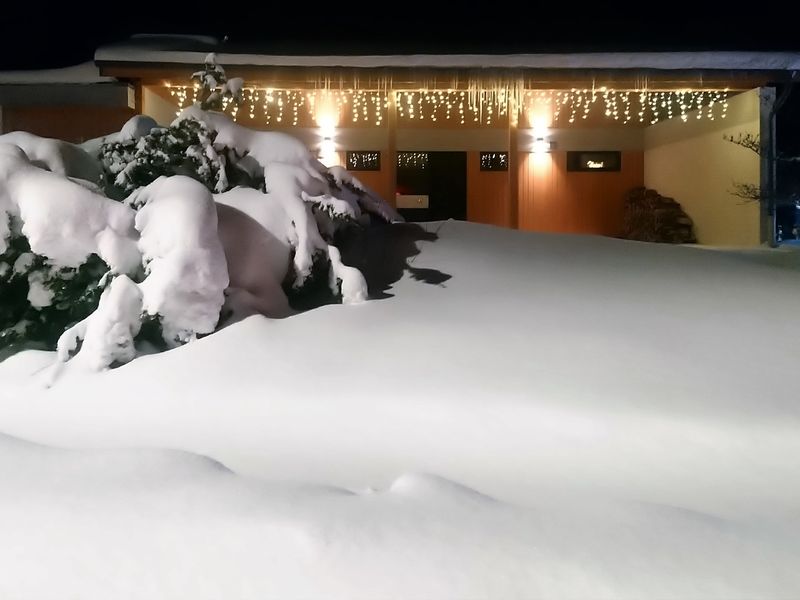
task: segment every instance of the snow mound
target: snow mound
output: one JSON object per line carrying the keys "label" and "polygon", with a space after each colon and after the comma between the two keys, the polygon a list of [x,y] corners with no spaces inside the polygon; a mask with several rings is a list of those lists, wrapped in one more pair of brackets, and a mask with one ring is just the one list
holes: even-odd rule
{"label": "snow mound", "polygon": [[17,131],[0,135],[0,144],[9,144],[18,146],[22,149],[34,165],[66,177],[72,177],[85,180],[94,183],[101,181],[103,172],[100,163],[81,147],[61,140],[45,138],[23,131]]}
{"label": "snow mound", "polygon": [[368,288],[367,283],[364,277],[358,269],[342,264],[341,254],[337,248],[329,245],[328,252],[331,267],[330,274],[330,286],[333,293],[336,294],[341,293],[342,301],[345,304],[353,304],[366,301],[368,297]]}
{"label": "snow mound", "polygon": [[491,497],[480,493],[473,489],[437,475],[418,473],[407,473],[399,477],[392,482],[388,489],[393,494],[417,499],[434,498],[456,503],[467,502],[489,503],[498,501]]}
{"label": "snow mound", "polygon": [[146,115],[135,115],[124,124],[118,135],[120,141],[132,140],[136,140],[150,133],[152,129],[158,127],[158,123],[152,118]]}
{"label": "snow mound", "polygon": [[133,359],[136,354],[134,339],[140,330],[143,305],[143,295],[139,287],[126,276],[122,275],[114,279],[102,294],[97,309],[85,319],[64,332],[58,341],[57,350],[59,361],[57,366],[70,360],[70,354],[77,350],[78,342],[83,342],[75,361],[85,365],[91,370],[97,371],[115,363],[125,363]]}
{"label": "snow mound", "polygon": [[[297,245],[297,233],[289,212],[279,197],[248,188],[237,188],[214,196],[217,206],[219,237],[225,253],[230,281],[228,292],[234,312],[244,314],[247,309],[272,317],[283,317],[291,313],[288,300],[282,286],[291,266],[293,248]],[[302,218],[308,218],[303,212]]]}
{"label": "snow mound", "polygon": [[125,123],[120,131],[86,141],[79,146],[90,155],[94,157],[98,156],[103,144],[120,143],[128,141],[135,141],[147,135],[154,129],[158,127],[158,123],[152,118],[146,115],[134,115]]}
{"label": "snow mound", "polygon": [[10,230],[8,225],[10,216],[18,217],[22,224],[22,234],[28,239],[32,252],[47,257],[54,266],[77,267],[84,263],[91,254],[98,254],[116,273],[130,273],[139,266],[140,260],[133,223],[134,214],[131,209],[94,192],[55,173],[38,168],[32,164],[20,149],[0,143],[0,213],[0,247],[0,251],[4,251]]}
{"label": "snow mound", "polygon": [[213,196],[204,185],[193,179],[183,176],[159,178],[148,186],[138,189],[126,199],[127,203],[141,207],[136,214],[135,225],[140,234],[138,245],[145,266],[146,278],[140,285],[143,296],[143,309],[150,315],[159,317],[165,342],[172,346],[195,339],[197,335],[210,333],[215,329],[224,300],[224,291],[229,282],[225,255],[217,233],[217,214]]}

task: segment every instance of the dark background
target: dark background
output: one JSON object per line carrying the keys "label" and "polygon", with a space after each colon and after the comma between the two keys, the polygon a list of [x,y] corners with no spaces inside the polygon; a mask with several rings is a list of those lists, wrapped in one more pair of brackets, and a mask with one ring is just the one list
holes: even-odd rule
{"label": "dark background", "polygon": [[527,9],[494,0],[477,3],[393,2],[331,2],[321,7],[305,1],[292,3],[246,2],[176,2],[167,0],[157,4],[114,1],[98,4],[75,1],[53,4],[20,1],[4,3],[0,27],[0,70],[70,65],[91,59],[95,47],[139,33],[186,33],[228,36],[231,43],[255,43],[263,47],[313,53],[324,51],[341,53],[468,52],[498,52],[652,50],[800,50],[800,9],[771,8],[767,2],[736,8],[729,2],[644,2],[628,5],[601,0],[591,5],[562,0],[556,5],[527,2]]}

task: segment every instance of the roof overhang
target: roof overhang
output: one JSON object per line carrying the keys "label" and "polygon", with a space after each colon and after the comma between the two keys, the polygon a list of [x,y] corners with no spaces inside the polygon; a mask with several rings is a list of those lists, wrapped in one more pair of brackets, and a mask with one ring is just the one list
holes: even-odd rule
{"label": "roof overhang", "polygon": [[[675,70],[789,71],[800,70],[800,53],[792,52],[679,52],[518,54],[423,54],[401,55],[284,55],[225,52],[223,48],[216,50],[218,63],[226,66],[239,66],[339,68],[426,68],[449,69],[522,69]],[[150,47],[141,48],[131,44],[119,44],[99,48],[94,55],[97,64],[130,62],[145,63],[202,64],[208,50],[200,51],[163,50]]]}
{"label": "roof overhang", "polygon": [[0,106],[22,106],[26,107],[43,106],[83,106],[106,107],[127,107],[131,108],[135,106],[134,93],[134,87],[128,83],[120,82],[112,83],[76,83],[70,84],[60,83],[10,84],[0,83]]}
{"label": "roof overhang", "polygon": [[[783,52],[771,53],[714,52],[539,54],[491,55],[405,55],[321,56],[248,54],[217,52],[217,62],[224,66],[229,76],[276,86],[303,88],[320,87],[320,81],[331,87],[385,88],[388,81],[394,89],[417,89],[423,81],[425,88],[449,88],[462,89],[479,80],[504,80],[521,83],[525,88],[534,89],[584,87],[589,83],[621,89],[667,89],[698,88],[743,90],[792,79],[795,72],[800,70],[800,53]],[[203,64],[207,52],[151,49],[117,45],[98,49],[95,56],[101,75],[139,81],[146,84],[188,81],[190,72]]]}

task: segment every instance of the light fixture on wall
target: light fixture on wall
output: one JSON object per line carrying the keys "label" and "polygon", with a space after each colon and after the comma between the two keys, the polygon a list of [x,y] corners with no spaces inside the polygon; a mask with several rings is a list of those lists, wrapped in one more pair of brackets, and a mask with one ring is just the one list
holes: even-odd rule
{"label": "light fixture on wall", "polygon": [[550,152],[554,147],[554,142],[549,141],[543,136],[535,136],[533,140],[531,151],[536,154],[540,154]]}
{"label": "light fixture on wall", "polygon": [[540,115],[532,119],[532,139],[531,152],[537,154],[542,154],[550,151],[553,147],[553,143],[548,140],[548,135],[550,131],[548,125],[548,121],[546,117]]}
{"label": "light fixture on wall", "polygon": [[319,126],[319,132],[322,139],[319,145],[319,160],[327,167],[335,166],[339,164],[339,158],[336,149],[334,138],[339,117],[339,113],[329,101],[327,104],[323,104],[320,111],[317,115],[317,122]]}
{"label": "light fixture on wall", "polygon": [[325,136],[320,143],[319,148],[319,160],[327,167],[338,165],[339,161],[338,155],[336,151],[336,145],[331,136]]}

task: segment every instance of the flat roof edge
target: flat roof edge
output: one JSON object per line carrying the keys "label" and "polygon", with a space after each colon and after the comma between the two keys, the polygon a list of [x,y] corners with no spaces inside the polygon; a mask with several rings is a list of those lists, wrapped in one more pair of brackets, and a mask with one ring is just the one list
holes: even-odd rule
{"label": "flat roof edge", "polygon": [[[224,66],[379,68],[463,68],[542,69],[685,70],[800,71],[800,52],[668,52],[552,54],[480,54],[340,55],[320,56],[257,54],[245,54],[217,52],[217,61]],[[116,46],[97,49],[95,56],[95,62],[160,63],[166,62],[182,64],[201,65],[207,52],[142,49]]]}

